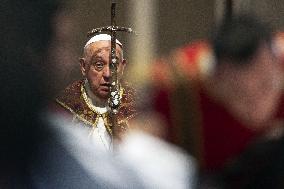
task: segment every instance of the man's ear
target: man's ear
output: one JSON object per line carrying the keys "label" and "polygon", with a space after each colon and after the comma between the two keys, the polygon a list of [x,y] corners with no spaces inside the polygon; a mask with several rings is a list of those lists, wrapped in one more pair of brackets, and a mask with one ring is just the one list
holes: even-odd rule
{"label": "man's ear", "polygon": [[79,60],[81,72],[84,77],[86,74],[87,67],[85,66],[87,66],[85,58],[80,58]]}
{"label": "man's ear", "polygon": [[124,69],[127,63],[127,60],[125,59],[122,60],[122,65],[123,69]]}
{"label": "man's ear", "polygon": [[123,72],[127,63],[127,60],[125,59],[123,59],[121,65],[121,74],[123,74]]}
{"label": "man's ear", "polygon": [[127,62],[127,60],[125,59],[123,59],[122,62],[123,65],[125,66]]}

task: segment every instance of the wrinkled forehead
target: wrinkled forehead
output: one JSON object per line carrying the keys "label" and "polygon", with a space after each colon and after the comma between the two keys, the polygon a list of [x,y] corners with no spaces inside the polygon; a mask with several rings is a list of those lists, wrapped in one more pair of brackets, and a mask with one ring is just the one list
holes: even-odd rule
{"label": "wrinkled forehead", "polygon": [[[87,46],[84,48],[84,52],[85,56],[92,57],[98,55],[102,55],[106,53],[109,54],[111,49],[111,42],[109,41],[99,41],[92,43]],[[123,56],[122,55],[122,51],[123,51],[120,45],[116,44],[116,52],[117,56]],[[118,57],[120,58],[122,57]]]}

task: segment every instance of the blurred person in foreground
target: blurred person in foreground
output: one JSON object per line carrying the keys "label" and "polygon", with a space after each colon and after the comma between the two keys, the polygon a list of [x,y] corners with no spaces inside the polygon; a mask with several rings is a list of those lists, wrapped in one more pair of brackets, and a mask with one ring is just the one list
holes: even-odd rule
{"label": "blurred person in foreground", "polygon": [[283,152],[284,140],[283,136],[279,138],[271,138],[267,140],[257,142],[247,148],[241,156],[237,158],[232,162],[226,166],[223,170],[210,181],[206,188],[212,187],[215,188],[231,188],[229,189],[240,188],[246,189],[253,188],[262,189],[271,188],[280,189],[284,187],[284,166],[283,164],[284,156]]}
{"label": "blurred person in foreground", "polygon": [[[59,113],[64,111],[68,118],[69,116],[72,123],[90,128],[90,132],[89,136],[102,145],[107,150],[112,149],[112,140],[113,130],[110,118],[110,109],[108,105],[108,101],[110,94],[110,80],[111,74],[109,66],[110,62],[109,53],[110,55],[110,44],[111,36],[107,34],[98,34],[93,37],[85,44],[84,49],[83,56],[80,60],[80,66],[83,78],[82,80],[76,81],[66,88],[56,99],[58,106]],[[134,98],[135,92],[126,82],[122,82],[123,71],[124,71],[126,64],[123,54],[123,45],[116,39],[116,49],[118,64],[118,71],[119,83],[121,83],[120,92],[121,105],[118,114],[118,129],[120,131],[115,133],[120,136],[128,127],[128,121],[137,114],[134,105]]]}
{"label": "blurred person in foreground", "polygon": [[[222,188],[228,188],[232,189],[237,188],[241,188],[245,189],[252,188],[259,188],[257,189],[266,188],[272,188],[279,189],[284,187],[284,166],[283,162],[284,158],[283,150],[284,144],[283,125],[279,128],[270,133],[270,137],[265,137],[265,140],[260,140],[253,143],[249,145],[241,155],[226,165],[224,169],[218,174],[211,178],[211,184],[207,185],[207,187]],[[274,34],[273,40],[273,44],[272,48],[281,62],[283,67],[283,50],[284,42],[283,31],[279,31]]]}
{"label": "blurred person in foreground", "polygon": [[39,117],[46,102],[45,89],[45,84],[42,69],[44,66],[44,60],[52,32],[51,20],[60,6],[60,2],[56,0],[38,1],[22,1],[13,0],[1,2],[0,9],[0,32],[3,37],[1,38],[0,57],[1,98],[0,99],[1,103],[0,114],[1,119],[0,134],[0,188],[32,188],[30,172],[34,156],[42,141],[48,134],[43,132],[43,124]]}
{"label": "blurred person in foreground", "polygon": [[[156,87],[157,91],[155,102],[157,111],[162,113],[167,118],[171,139],[175,143],[182,146],[195,156],[199,161],[202,171],[207,172],[220,171],[228,162],[232,161],[246,149],[248,145],[260,137],[267,136],[275,131],[281,134],[283,121],[282,98],[283,93],[282,86],[283,73],[282,66],[274,53],[272,41],[273,34],[268,25],[262,23],[252,16],[246,15],[240,15],[224,21],[217,29],[211,42],[197,42],[180,49],[168,58],[169,64],[163,64],[164,73],[168,74],[165,82]],[[162,62],[157,64],[161,67]]]}

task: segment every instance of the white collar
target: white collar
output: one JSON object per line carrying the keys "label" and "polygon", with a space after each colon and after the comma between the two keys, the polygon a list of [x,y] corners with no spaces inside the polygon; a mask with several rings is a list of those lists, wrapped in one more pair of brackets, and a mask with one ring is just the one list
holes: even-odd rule
{"label": "white collar", "polygon": [[96,96],[95,96],[91,90],[88,80],[86,78],[84,86],[86,91],[87,96],[94,107],[96,111],[98,111],[100,113],[106,113],[108,108],[106,107],[108,107],[107,100],[102,100],[100,99]]}

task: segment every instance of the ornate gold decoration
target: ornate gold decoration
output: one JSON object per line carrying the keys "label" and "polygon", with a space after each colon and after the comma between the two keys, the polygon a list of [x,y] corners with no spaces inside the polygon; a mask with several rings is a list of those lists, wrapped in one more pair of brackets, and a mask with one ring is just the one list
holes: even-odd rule
{"label": "ornate gold decoration", "polygon": [[[98,113],[95,109],[93,104],[92,104],[87,96],[84,86],[84,80],[80,80],[75,82],[66,88],[56,99],[57,104],[64,108],[65,111],[72,113],[73,117],[73,120],[77,120],[82,122],[86,125],[88,125],[95,128],[97,125],[99,117],[102,117],[108,132],[112,135],[112,126],[110,121],[109,112],[102,114]],[[126,84],[121,88],[120,95],[121,93],[121,105],[119,109],[118,116],[118,125],[121,129],[121,131],[127,130],[128,126],[128,121],[137,115],[136,109],[134,107],[134,102],[135,91]]]}

